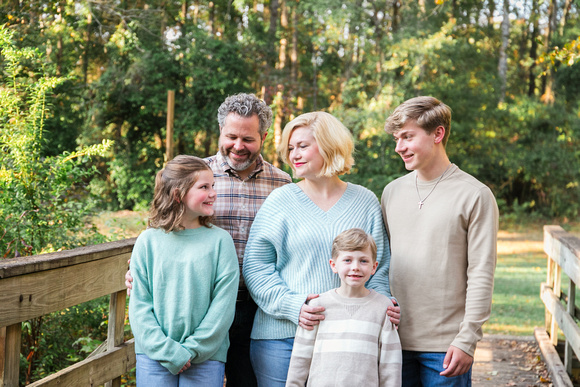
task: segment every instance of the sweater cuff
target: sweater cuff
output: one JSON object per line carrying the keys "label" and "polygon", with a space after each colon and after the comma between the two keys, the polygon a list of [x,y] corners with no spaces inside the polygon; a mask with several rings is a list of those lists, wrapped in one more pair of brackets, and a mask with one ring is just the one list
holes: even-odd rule
{"label": "sweater cuff", "polygon": [[159,362],[170,371],[173,375],[177,375],[179,372],[188,361],[194,357],[190,352],[190,351],[181,346],[179,348],[173,355],[170,359],[163,361]]}
{"label": "sweater cuff", "polygon": [[458,348],[472,357],[474,357],[474,353],[476,348],[476,342],[471,345],[461,341],[456,338],[450,345]]}
{"label": "sweater cuff", "polygon": [[291,296],[285,297],[282,302],[281,309],[284,315],[288,316],[290,321],[298,326],[300,313],[302,307],[307,299],[307,295],[297,294],[292,294]]}

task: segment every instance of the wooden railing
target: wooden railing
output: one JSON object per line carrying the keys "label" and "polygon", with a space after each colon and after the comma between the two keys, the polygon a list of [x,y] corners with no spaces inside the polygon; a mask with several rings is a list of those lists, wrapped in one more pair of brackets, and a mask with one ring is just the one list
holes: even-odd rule
{"label": "wooden railing", "polygon": [[[572,360],[573,352],[580,360],[580,329],[576,321],[580,318],[580,311],[576,305],[576,287],[580,282],[580,239],[568,233],[559,226],[544,226],[544,251],[548,255],[547,264],[547,282],[541,284],[541,290],[540,295],[546,309],[545,330],[550,333],[550,338],[552,345],[556,346],[558,342],[558,328],[560,328],[565,338],[564,368],[560,371],[557,367],[551,370],[552,378],[561,379],[562,385],[573,385],[568,377],[572,372]],[[568,295],[562,291],[562,272],[568,276]]]}
{"label": "wooden railing", "polygon": [[42,255],[4,260],[0,261],[0,386],[10,387],[18,385],[21,337],[21,322],[38,317],[95,299],[105,295],[110,295],[110,308],[106,351],[86,359],[30,385],[35,386],[97,386],[105,384],[109,386],[120,386],[121,376],[135,366],[134,340],[123,342],[126,298],[126,291],[124,283],[124,276],[135,239],[126,240]]}

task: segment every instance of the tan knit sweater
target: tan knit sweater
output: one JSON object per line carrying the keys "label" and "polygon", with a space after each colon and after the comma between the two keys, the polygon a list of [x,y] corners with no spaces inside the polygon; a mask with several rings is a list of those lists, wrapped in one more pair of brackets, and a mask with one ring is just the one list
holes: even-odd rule
{"label": "tan knit sweater", "polygon": [[325,307],[325,319],[311,331],[299,327],[296,333],[286,384],[287,387],[317,387],[366,386],[399,387],[401,383],[401,372],[402,358],[401,347],[397,332],[386,314],[387,307],[392,304],[388,298],[372,290],[370,294],[363,298],[343,298],[333,289],[310,301],[310,305],[320,305]]}
{"label": "tan knit sweater", "polygon": [[[416,173],[412,172],[390,183],[384,190],[381,202],[391,248],[390,282],[392,294],[399,301],[401,309],[401,320],[399,330],[403,350],[434,352],[446,352],[451,344],[473,356],[477,342],[482,338],[482,325],[490,317],[494,274],[497,255],[498,208],[490,189],[473,177],[453,165],[424,202],[423,208],[419,209],[415,179]],[[436,183],[435,181],[417,183],[422,200],[427,196]]]}

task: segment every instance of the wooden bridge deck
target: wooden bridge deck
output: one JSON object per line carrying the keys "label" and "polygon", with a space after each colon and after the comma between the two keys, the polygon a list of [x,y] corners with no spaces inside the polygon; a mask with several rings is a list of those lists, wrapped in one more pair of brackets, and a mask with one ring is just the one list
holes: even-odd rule
{"label": "wooden bridge deck", "polygon": [[538,344],[533,336],[484,335],[476,350],[472,378],[473,386],[526,386],[542,386],[546,387],[551,385],[551,380],[545,363],[542,358]]}

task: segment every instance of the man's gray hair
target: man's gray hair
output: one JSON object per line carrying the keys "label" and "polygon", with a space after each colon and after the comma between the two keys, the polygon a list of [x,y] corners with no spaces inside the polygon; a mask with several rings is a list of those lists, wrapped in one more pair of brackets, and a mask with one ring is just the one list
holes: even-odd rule
{"label": "man's gray hair", "polygon": [[273,114],[271,108],[262,100],[258,98],[253,94],[241,93],[227,97],[226,99],[220,106],[218,110],[218,121],[221,129],[224,126],[227,115],[231,113],[234,113],[243,117],[250,117],[256,114],[259,119],[259,132],[260,136],[264,135],[272,124],[272,120]]}

